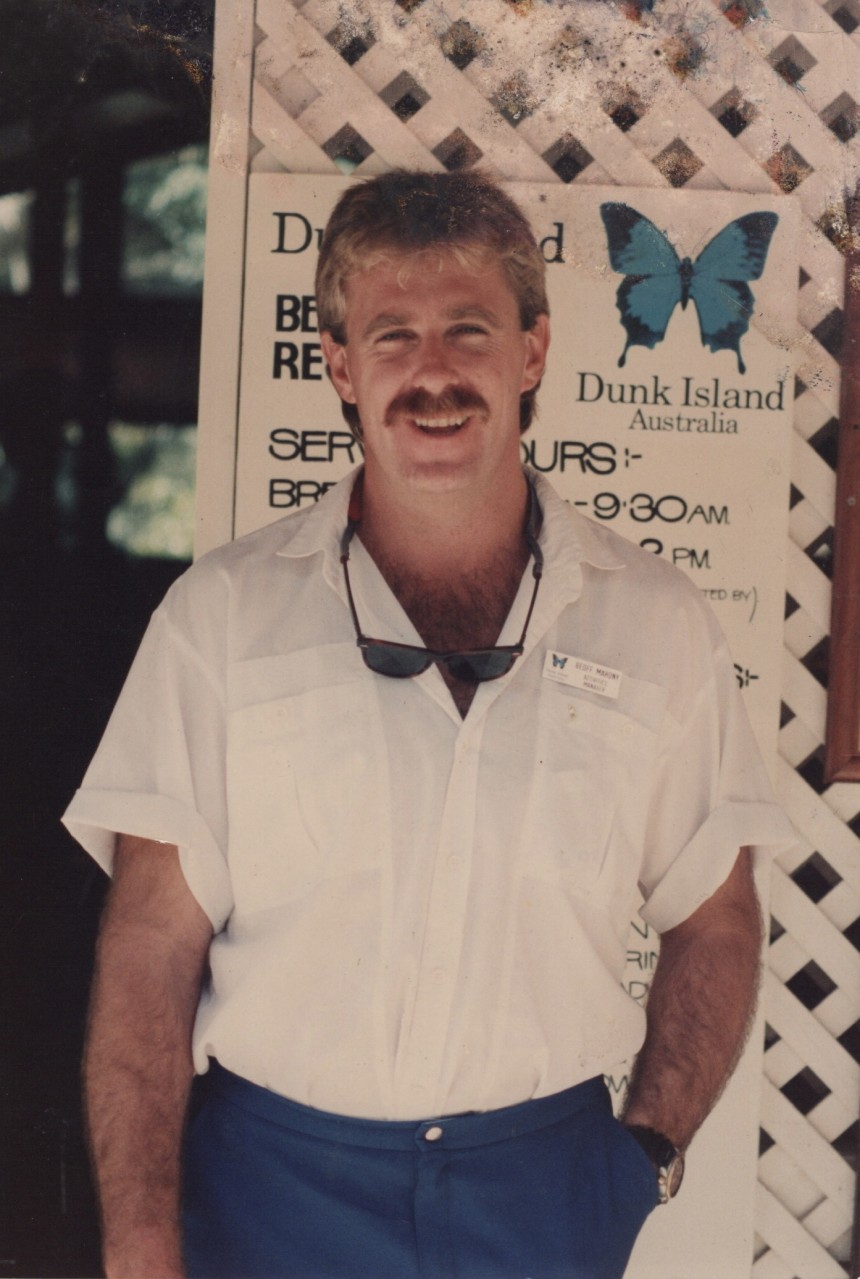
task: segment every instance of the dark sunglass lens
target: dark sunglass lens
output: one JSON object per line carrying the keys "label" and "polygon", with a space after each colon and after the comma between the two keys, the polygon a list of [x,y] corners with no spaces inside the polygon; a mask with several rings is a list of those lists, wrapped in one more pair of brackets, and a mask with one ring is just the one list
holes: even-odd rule
{"label": "dark sunglass lens", "polygon": [[410,678],[418,675],[427,669],[431,663],[430,657],[421,651],[380,643],[372,643],[362,647],[362,651],[365,663],[375,673],[394,678]]}
{"label": "dark sunglass lens", "polygon": [[480,682],[498,678],[511,669],[514,661],[514,654],[501,650],[487,650],[472,653],[454,654],[446,659],[446,665],[454,677],[468,682]]}

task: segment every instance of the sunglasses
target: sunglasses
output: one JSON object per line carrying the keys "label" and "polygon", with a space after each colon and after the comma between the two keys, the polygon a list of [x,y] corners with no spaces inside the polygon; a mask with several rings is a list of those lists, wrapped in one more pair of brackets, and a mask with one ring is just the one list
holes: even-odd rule
{"label": "sunglasses", "polygon": [[361,630],[350,582],[348,567],[349,547],[360,521],[360,494],[351,501],[348,521],[341,543],[341,555],[349,604],[356,634],[356,642],[369,669],[378,674],[392,678],[412,678],[423,673],[433,664],[444,665],[456,679],[474,683],[497,679],[509,672],[516,658],[522,655],[543,569],[543,555],[537,540],[537,535],[541,514],[534,487],[529,480],[529,510],[524,537],[533,558],[534,588],[520,640],[517,644],[459,651],[440,651],[366,636]]}

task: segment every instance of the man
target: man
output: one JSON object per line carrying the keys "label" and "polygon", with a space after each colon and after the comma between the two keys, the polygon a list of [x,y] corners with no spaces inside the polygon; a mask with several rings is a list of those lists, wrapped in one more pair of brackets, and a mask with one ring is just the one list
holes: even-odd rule
{"label": "man", "polygon": [[[542,478],[524,473],[519,446],[543,372],[550,334],[542,258],[524,215],[491,181],[479,175],[393,173],[348,190],[327,226],[316,286],[328,374],[363,445],[365,465],[308,510],[206,556],[174,586],[153,619],[100,751],[66,817],[71,829],[115,875],[101,936],[86,1073],[108,1276],[233,1276],[618,1278],[647,1213],[677,1188],[684,1151],[730,1074],[747,1032],[756,988],[761,934],[748,849],[790,838],[751,740],[726,648],[696,589],[664,563],[571,512]],[[643,914],[664,936],[646,1017],[620,986],[630,916],[644,898]],[[623,1125],[612,1117],[601,1074],[641,1048]],[[180,1152],[193,1070],[199,1079],[181,1169]],[[548,677],[569,665],[587,676],[564,684]]]}

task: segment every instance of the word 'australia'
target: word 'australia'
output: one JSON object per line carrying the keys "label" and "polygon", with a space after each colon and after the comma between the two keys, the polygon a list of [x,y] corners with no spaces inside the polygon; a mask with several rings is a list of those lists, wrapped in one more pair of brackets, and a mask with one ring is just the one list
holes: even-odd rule
{"label": "word 'australia'", "polygon": [[691,433],[738,434],[738,423],[736,419],[724,416],[720,411],[713,410],[706,416],[692,416],[681,413],[665,416],[645,414],[642,409],[637,409],[628,428],[655,431],[675,431],[681,433]]}
{"label": "word 'australia'", "polygon": [[785,381],[777,381],[771,389],[765,390],[753,387],[741,388],[723,385],[719,376],[698,385],[691,376],[682,377],[681,397],[678,401],[673,397],[671,384],[665,383],[654,373],[647,381],[639,383],[622,383],[605,380],[600,374],[592,371],[579,371],[578,402],[594,403],[603,399],[612,404],[697,408],[759,410],[781,411],[784,406]]}

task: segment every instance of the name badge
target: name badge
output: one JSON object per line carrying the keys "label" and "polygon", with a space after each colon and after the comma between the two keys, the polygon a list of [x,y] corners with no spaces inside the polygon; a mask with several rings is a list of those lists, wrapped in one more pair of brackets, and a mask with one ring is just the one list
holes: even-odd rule
{"label": "name badge", "polygon": [[613,699],[617,699],[620,689],[622,673],[617,670],[573,656],[552,651],[547,651],[542,677],[567,686],[584,690]]}

